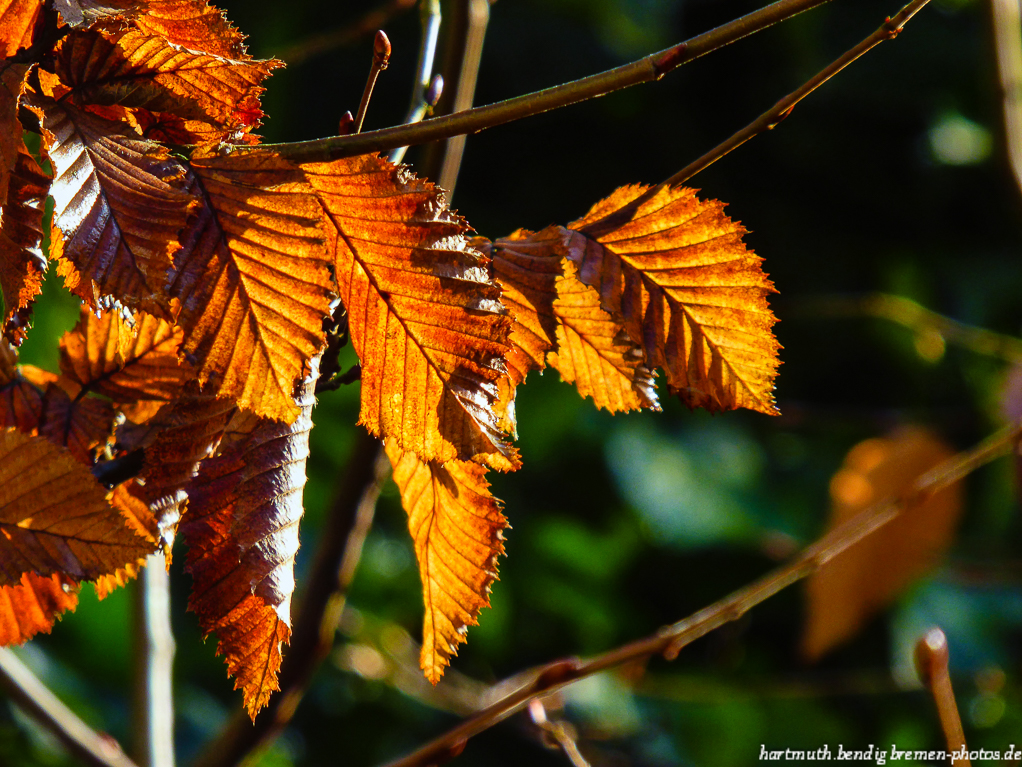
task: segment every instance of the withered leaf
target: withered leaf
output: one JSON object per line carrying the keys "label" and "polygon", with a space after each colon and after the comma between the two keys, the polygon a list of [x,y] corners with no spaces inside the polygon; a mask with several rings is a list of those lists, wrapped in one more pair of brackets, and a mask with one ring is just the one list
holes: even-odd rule
{"label": "withered leaf", "polygon": [[[927,498],[925,502],[905,508],[899,516],[824,565],[806,581],[807,617],[801,644],[804,657],[814,660],[855,635],[867,621],[912,583],[936,565],[952,543],[963,506],[963,484],[959,481]],[[904,427],[887,437],[864,440],[850,450],[841,469],[831,478],[830,491],[832,503],[828,528],[836,527],[876,502],[903,495],[918,477],[954,454],[945,443],[921,427]]]}
{"label": "withered leaf", "polygon": [[145,0],[145,13],[134,20],[135,26],[146,33],[164,38],[171,43],[192,50],[232,59],[249,60],[244,43],[245,36],[226,20],[222,11],[208,4],[208,0]]}
{"label": "withered leaf", "polygon": [[114,296],[125,305],[155,313],[166,313],[169,302],[166,291],[167,274],[179,245],[178,234],[184,226],[195,199],[181,188],[184,168],[159,144],[134,137],[123,126],[34,95],[28,103],[41,115],[47,152],[56,174],[50,190],[54,200],[54,222],[63,234],[62,262],[59,269],[70,289],[95,307],[103,296]]}
{"label": "withered leaf", "polygon": [[194,375],[189,366],[177,359],[184,332],[164,319],[140,313],[129,321],[117,311],[105,311],[99,317],[84,307],[79,322],[75,329],[65,334],[60,342],[60,367],[65,376],[80,386],[107,397],[119,405],[147,402],[169,402],[183,392],[184,386]]}
{"label": "withered leaf", "polygon": [[468,626],[476,624],[480,609],[489,606],[490,585],[497,578],[496,560],[504,551],[502,531],[508,527],[499,503],[490,493],[484,467],[472,462],[452,461],[443,464],[421,461],[414,453],[403,451],[393,443],[386,448],[394,469],[393,478],[400,491],[415,549],[422,583],[425,609],[420,664],[428,680],[434,684],[440,680],[459,644],[465,641]]}
{"label": "withered leaf", "polygon": [[342,303],[347,307],[352,344],[362,364],[360,421],[370,432],[428,460],[474,459],[501,470],[515,469],[519,464],[516,451],[505,442],[494,407],[499,398],[498,381],[502,375],[510,324],[499,301],[499,289],[489,277],[486,257],[465,245],[466,222],[448,209],[439,189],[376,156],[370,155],[303,167],[327,214],[327,246],[333,260]]}
{"label": "withered leaf", "polygon": [[10,177],[18,162],[19,155],[26,151],[23,139],[23,130],[18,116],[19,106],[25,86],[25,80],[28,70],[28,65],[3,63],[0,67],[0,203],[6,201]]}
{"label": "withered leaf", "polygon": [[43,6],[42,0],[0,0],[0,59],[6,59],[11,57],[20,49],[29,47],[32,43],[38,18]]}
{"label": "withered leaf", "polygon": [[59,12],[66,23],[75,27],[86,25],[105,18],[125,18],[130,17],[141,11],[145,4],[145,0],[53,0],[53,7]]}
{"label": "withered leaf", "polygon": [[773,392],[779,346],[770,329],[776,321],[765,299],[775,289],[760,268],[761,260],[742,243],[744,228],[724,215],[721,201],[697,199],[694,189],[662,188],[622,223],[607,224],[604,220],[645,193],[646,187],[628,185],[596,205],[585,217],[568,225],[567,255],[578,267],[580,281],[597,289],[604,309],[622,322],[629,336],[643,347],[647,368],[664,368],[668,387],[691,407],[704,407],[714,412],[742,407],[776,415]]}
{"label": "withered leaf", "polygon": [[73,459],[69,453],[41,437],[31,437],[12,428],[0,433],[0,585],[18,586],[24,573],[31,572],[41,576],[60,574],[79,580],[90,580],[144,559],[154,548],[126,526],[120,513],[107,503],[104,490],[85,467]]}
{"label": "withered leaf", "polygon": [[302,413],[291,425],[264,419],[249,423],[253,428],[247,438],[234,441],[228,451],[204,462],[187,491],[190,502],[179,527],[188,547],[186,570],[193,576],[194,584],[189,604],[205,633],[217,632],[219,653],[223,654],[236,689],[242,689],[245,707],[253,719],[276,689],[283,644],[289,640],[291,627],[290,606],[294,585],[294,558],[299,547],[298,528],[303,512],[302,501],[318,360],[297,399]]}
{"label": "withered leaf", "polygon": [[581,396],[591,396],[596,405],[613,413],[642,408],[659,409],[652,373],[644,366],[641,347],[632,341],[622,325],[601,308],[599,294],[578,279],[576,267],[566,257],[566,230],[560,227],[550,227],[536,234],[521,230],[493,244],[494,275],[503,290],[502,299],[514,320],[511,337],[513,351],[508,355],[509,371],[514,384],[521,383],[529,370],[541,370],[548,364],[559,371],[564,381],[575,384]]}
{"label": "withered leaf", "polygon": [[248,150],[222,156],[193,157],[190,187],[206,201],[181,238],[185,249],[178,255],[171,293],[182,301],[179,322],[185,333],[184,350],[194,362],[200,382],[212,393],[235,398],[239,406],[273,419],[293,421],[300,412],[294,401],[295,388],[308,373],[309,360],[325,346],[323,322],[329,315],[331,281],[321,235],[319,206],[297,171],[271,152]]}
{"label": "withered leaf", "polygon": [[0,647],[23,643],[39,633],[49,633],[57,617],[69,609],[73,611],[77,607],[79,589],[75,581],[59,574],[41,576],[28,572],[23,574],[19,584],[0,586]]}
{"label": "withered leaf", "polygon": [[241,61],[197,52],[172,44],[162,37],[147,34],[137,29],[122,29],[115,31],[90,31],[69,35],[59,45],[55,54],[56,71],[61,80],[71,88],[71,95],[79,103],[141,108],[154,112],[168,112],[185,119],[207,121],[225,130],[254,126],[263,115],[258,99],[263,90],[260,84],[280,62],[247,60]]}
{"label": "withered leaf", "polygon": [[20,344],[27,333],[32,303],[42,291],[42,283],[46,267],[46,261],[41,249],[43,218],[43,208],[50,181],[41,171],[33,158],[26,151],[21,151],[9,179],[8,192],[0,220],[0,284],[5,310],[2,321],[3,335],[16,344]]}

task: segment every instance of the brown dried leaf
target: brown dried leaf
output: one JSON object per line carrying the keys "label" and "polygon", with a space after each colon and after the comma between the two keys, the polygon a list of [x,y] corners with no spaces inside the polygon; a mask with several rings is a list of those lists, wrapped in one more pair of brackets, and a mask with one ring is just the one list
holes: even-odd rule
{"label": "brown dried leaf", "polygon": [[114,572],[126,564],[142,561],[154,548],[126,526],[120,513],[107,503],[104,491],[88,471],[65,450],[40,437],[31,437],[12,428],[0,433],[0,585],[15,586],[21,584],[22,575],[29,571],[41,576],[60,574],[79,580],[89,580]]}
{"label": "brown dried leaf", "polygon": [[42,0],[0,0],[0,59],[6,59],[11,57],[20,49],[29,47],[32,43],[38,18],[43,6]]}
{"label": "brown dried leaf", "polygon": [[181,394],[184,385],[195,376],[189,365],[177,359],[184,332],[163,319],[140,313],[130,323],[117,311],[106,311],[99,317],[84,307],[79,322],[75,329],[65,334],[60,342],[60,367],[65,376],[80,386],[107,397],[119,405],[147,402],[169,402]]}
{"label": "brown dried leaf", "polygon": [[566,259],[567,231],[560,227],[550,227],[538,233],[521,230],[493,244],[494,275],[503,290],[502,299],[514,320],[511,337],[513,350],[508,356],[509,372],[514,383],[520,384],[530,370],[541,370],[548,364],[560,372],[564,381],[575,384],[582,397],[591,396],[596,405],[613,413],[642,408],[659,409],[652,373],[642,364],[642,348],[632,341],[622,326],[600,307],[599,293],[579,280],[574,264]]}
{"label": "brown dried leaf", "polygon": [[61,16],[66,23],[75,27],[86,25],[103,19],[118,18],[122,19],[133,17],[144,8],[145,0],[53,0],[53,7],[60,12]]}
{"label": "brown dried leaf", "polygon": [[498,381],[502,377],[510,324],[499,301],[499,289],[488,276],[486,257],[465,245],[466,222],[448,209],[439,189],[374,155],[302,166],[326,211],[328,248],[333,260],[341,299],[347,309],[352,343],[362,365],[360,421],[370,432],[428,460],[475,459],[503,471],[519,466],[517,452],[505,442],[494,408],[499,398]]}
{"label": "brown dried leaf", "polygon": [[45,577],[30,572],[22,575],[19,585],[7,585],[0,587],[0,646],[19,645],[30,639],[38,633],[49,633],[56,619],[68,609],[74,611],[78,601],[78,586],[75,581],[58,574]]}
{"label": "brown dried leaf", "polygon": [[330,313],[331,280],[320,228],[320,207],[299,174],[274,153],[250,150],[219,156],[193,157],[190,185],[206,202],[181,238],[185,248],[178,256],[171,293],[182,301],[179,322],[185,333],[184,350],[194,362],[200,381],[210,393],[235,398],[238,405],[267,418],[293,421],[300,412],[294,401],[296,386],[308,375],[310,359],[325,346],[323,322]]}
{"label": "brown dried leaf", "polygon": [[691,407],[704,407],[714,412],[742,407],[776,415],[773,392],[779,346],[771,331],[775,320],[765,297],[776,290],[759,267],[762,259],[747,249],[741,239],[746,229],[724,215],[721,201],[697,199],[694,189],[666,187],[638,207],[625,223],[610,225],[602,221],[643,194],[647,187],[628,185],[596,205],[584,218],[569,224],[568,257],[578,266],[580,281],[597,289],[604,309],[622,321],[630,337],[642,345],[647,368],[664,368],[668,387]]}
{"label": "brown dried leaf", "polygon": [[236,441],[228,452],[203,462],[198,476],[188,489],[189,503],[180,528],[188,547],[186,569],[195,579],[189,606],[196,614],[205,634],[218,633],[218,653],[223,654],[236,689],[242,689],[246,708],[253,719],[278,687],[277,676],[281,661],[282,644],[291,638],[290,602],[294,586],[294,558],[299,547],[298,528],[303,512],[302,500],[318,362],[314,359],[312,376],[304,383],[298,401],[302,414],[290,425],[264,419],[247,423],[253,427],[247,438]]}
{"label": "brown dried leaf", "polygon": [[[908,586],[936,565],[951,545],[963,507],[963,485],[959,481],[914,506],[908,507],[896,518],[825,565],[807,580],[807,619],[802,638],[802,654],[813,661],[855,635],[873,615],[885,607]],[[828,529],[833,529],[877,501],[904,495],[916,478],[954,454],[945,443],[921,427],[905,427],[888,437],[864,440],[851,449],[830,484],[832,506]]]}
{"label": "brown dried leaf", "polygon": [[180,246],[178,237],[196,200],[181,188],[184,169],[162,146],[133,136],[125,127],[34,95],[29,102],[41,117],[48,155],[57,173],[51,188],[54,204],[54,223],[64,234],[61,270],[68,288],[94,306],[99,305],[101,296],[115,296],[122,304],[154,313],[165,313],[170,303],[166,293],[167,273]]}
{"label": "brown dried leaf", "polygon": [[27,333],[32,304],[37,296],[41,294],[46,261],[41,249],[44,205],[50,181],[27,152],[21,151],[9,179],[8,192],[0,220],[0,284],[5,310],[2,320],[3,335],[14,343],[20,345]]}
{"label": "brown dried leaf", "polygon": [[422,583],[425,609],[420,664],[428,680],[434,684],[440,680],[459,644],[466,641],[467,626],[477,624],[480,610],[489,606],[490,585],[497,578],[496,560],[504,552],[503,531],[508,525],[498,501],[491,496],[485,476],[486,468],[473,462],[453,461],[444,464],[422,462],[414,453],[403,451],[394,444],[387,444],[387,452],[394,468],[393,477],[401,493],[402,501],[409,518],[409,529],[413,539]]}
{"label": "brown dried leaf", "polygon": [[263,115],[259,102],[262,81],[282,62],[274,61],[236,60],[193,51],[173,44],[162,37],[150,35],[136,29],[122,29],[114,31],[88,31],[66,36],[55,52],[56,75],[71,88],[71,95],[80,104],[117,105],[157,112],[168,112],[185,119],[209,122],[226,131],[255,126]]}

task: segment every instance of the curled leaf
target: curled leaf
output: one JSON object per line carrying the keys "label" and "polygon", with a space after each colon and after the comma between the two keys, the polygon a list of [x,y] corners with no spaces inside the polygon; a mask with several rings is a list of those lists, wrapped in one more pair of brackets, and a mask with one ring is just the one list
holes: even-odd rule
{"label": "curled leaf", "polygon": [[78,586],[76,582],[59,574],[43,577],[30,572],[22,574],[20,584],[0,586],[0,646],[16,645],[24,643],[39,633],[49,633],[56,619],[67,610],[75,610],[78,600]]}

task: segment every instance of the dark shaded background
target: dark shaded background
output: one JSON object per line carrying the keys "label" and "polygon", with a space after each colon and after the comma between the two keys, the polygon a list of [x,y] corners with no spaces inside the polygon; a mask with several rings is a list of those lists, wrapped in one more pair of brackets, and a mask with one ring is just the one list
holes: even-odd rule
{"label": "dark shaded background", "polygon": [[[595,653],[653,631],[723,596],[774,565],[777,552],[814,539],[826,521],[828,481],[851,444],[905,423],[926,424],[962,449],[998,426],[1004,364],[950,346],[936,361],[920,356],[912,332],[878,319],[832,316],[832,298],[881,291],[902,295],[962,321],[1017,336],[1022,329],[1020,247],[1022,200],[1006,165],[988,5],[980,0],[935,0],[904,30],[808,99],[777,130],[757,138],[692,180],[705,195],[726,200],[781,293],[774,301],[784,363],[776,386],[782,416],[693,413],[671,400],[662,413],[610,417],[583,400],[553,372],[532,377],[517,397],[524,470],[493,481],[513,527],[492,602],[453,668],[486,683],[559,655]],[[897,745],[901,748],[940,748],[942,741],[930,699],[913,686],[906,653],[923,628],[938,621],[949,634],[956,687],[970,745],[1001,749],[1022,741],[1020,529],[1012,468],[1004,460],[970,477],[965,521],[949,560],[846,646],[813,667],[800,662],[797,651],[803,608],[799,588],[789,590],[685,650],[673,665],[657,660],[634,691],[621,676],[605,675],[569,688],[563,702],[594,765],[736,765],[756,763],[760,748]],[[453,205],[487,237],[573,220],[621,184],[659,181],[731,134],[896,12],[897,0],[837,1],[688,65],[659,82],[471,136]],[[419,633],[422,607],[417,571],[396,489],[387,486],[332,660],[321,670],[294,723],[260,765],[370,765],[399,755],[454,724],[456,719],[373,677]],[[476,102],[487,103],[609,68],[716,26],[761,5],[738,0],[500,0],[493,7]],[[130,643],[126,592],[98,604],[89,590],[77,612],[21,653],[91,724],[129,740]],[[342,112],[357,107],[371,53],[367,37],[274,75],[265,97],[267,141],[288,141],[331,135]],[[174,568],[178,756],[187,764],[240,702],[210,641],[203,644],[186,604],[189,579]],[[269,56],[313,34],[354,21],[371,4],[360,2],[233,0],[222,2],[257,56]],[[358,385],[322,397],[316,413],[298,586],[353,439]],[[396,124],[406,109],[418,44],[416,12],[387,23],[395,54],[374,95],[366,127]],[[521,717],[471,741],[457,765],[568,764],[562,753],[546,749]],[[69,764],[54,743],[6,705],[0,709],[0,765]],[[73,325],[77,312],[53,279],[22,359],[55,368],[56,336]]]}

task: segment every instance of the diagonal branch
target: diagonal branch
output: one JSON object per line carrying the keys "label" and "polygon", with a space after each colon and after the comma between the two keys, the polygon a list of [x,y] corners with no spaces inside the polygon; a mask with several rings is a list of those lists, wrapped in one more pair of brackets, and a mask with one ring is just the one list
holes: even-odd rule
{"label": "diagonal branch", "polygon": [[788,116],[799,102],[851,64],[882,42],[893,39],[901,32],[907,22],[931,0],[912,0],[896,15],[888,18],[876,31],[835,60],[793,92],[783,98],[752,122],[660,184],[651,187],[646,192],[593,227],[594,237],[601,232],[612,230],[630,219],[639,208],[667,187],[680,185],[762,132],[773,129]]}
{"label": "diagonal branch", "polygon": [[531,700],[560,688],[569,683],[624,664],[659,654],[671,661],[688,644],[722,626],[739,619],[752,608],[789,586],[809,576],[839,554],[895,518],[907,508],[921,503],[934,494],[1009,451],[1022,433],[1022,422],[999,431],[971,450],[956,455],[917,479],[910,490],[902,498],[882,500],[828,533],[806,548],[789,563],[769,573],[714,604],[654,634],[587,660],[568,658],[552,662],[517,676],[530,679],[516,690],[425,746],[402,758],[389,763],[385,767],[423,767],[440,763],[460,753],[468,739],[484,731],[527,706]]}
{"label": "diagonal branch", "polygon": [[371,10],[354,23],[301,40],[277,52],[276,57],[289,65],[294,66],[334,49],[348,44],[385,26],[387,22],[397,15],[412,8],[417,0],[389,0],[379,7]]}
{"label": "diagonal branch", "polygon": [[94,731],[52,693],[9,648],[3,647],[0,651],[0,686],[15,704],[57,738],[77,760],[90,767],[138,767],[124,753],[117,741],[111,736]]}
{"label": "diagonal branch", "polygon": [[326,161],[373,152],[381,152],[402,146],[411,146],[476,132],[530,116],[601,96],[626,87],[658,80],[673,69],[715,50],[829,1],[825,0],[778,0],[772,4],[696,37],[639,60],[608,71],[568,83],[494,104],[424,121],[414,125],[399,126],[355,135],[339,136],[316,140],[263,146],[273,150],[293,161],[305,162]]}

